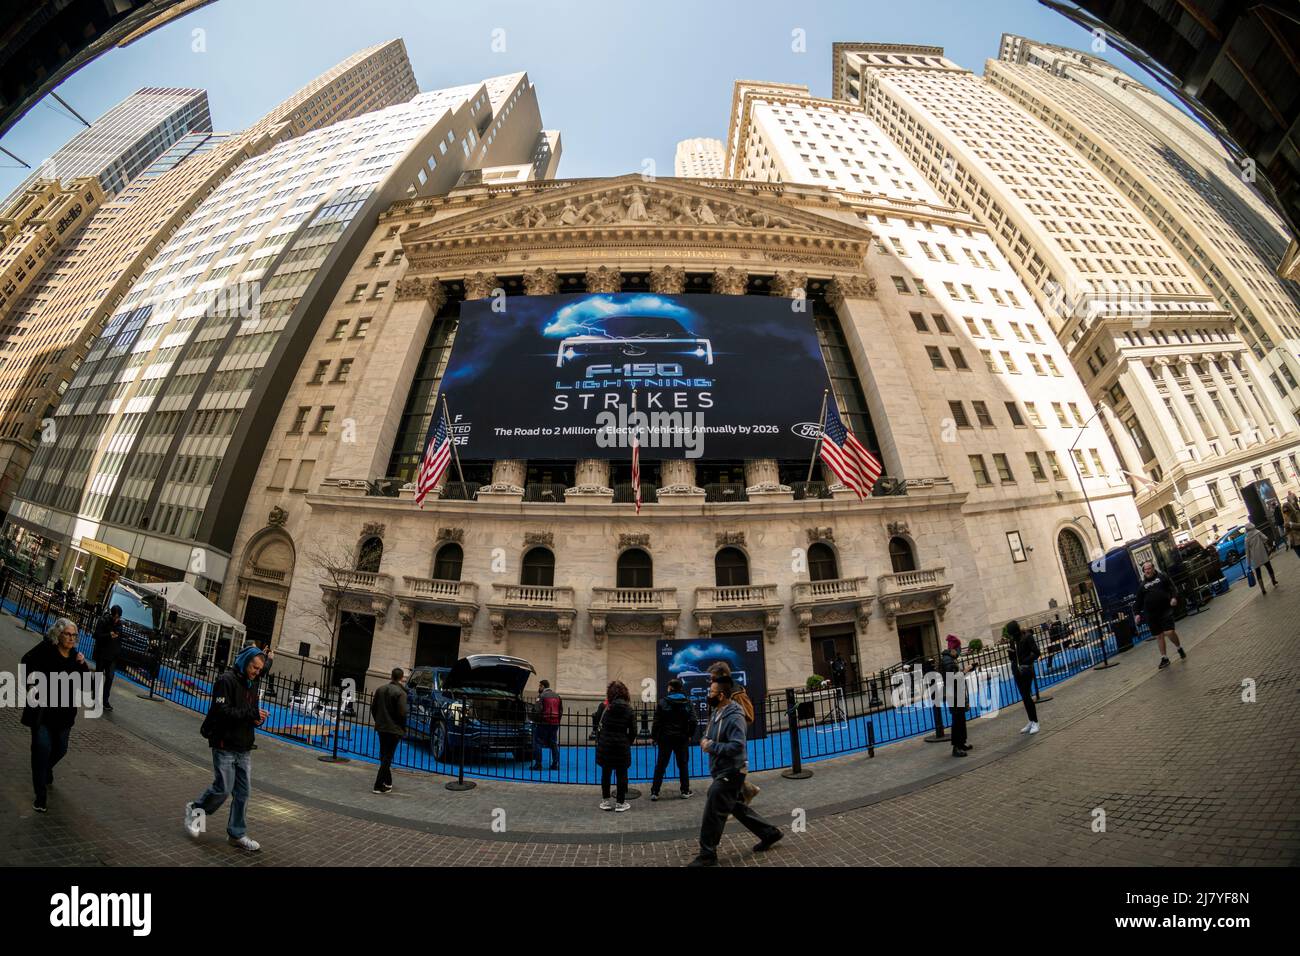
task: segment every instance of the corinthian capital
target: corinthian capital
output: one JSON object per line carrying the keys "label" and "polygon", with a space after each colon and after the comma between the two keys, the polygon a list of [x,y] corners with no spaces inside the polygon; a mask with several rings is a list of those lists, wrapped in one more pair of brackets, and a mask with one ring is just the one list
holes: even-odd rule
{"label": "corinthian capital", "polygon": [[530,295],[552,295],[558,293],[558,274],[556,270],[539,268],[530,272],[526,272],[523,277],[526,293]]}
{"label": "corinthian capital", "polygon": [[500,282],[496,275],[478,272],[464,278],[465,300],[481,299],[491,297],[495,289],[500,288]]}
{"label": "corinthian capital", "polygon": [[651,292],[658,294],[680,294],[684,292],[686,276],[683,268],[668,266],[657,268],[651,268],[649,275],[649,283]]}

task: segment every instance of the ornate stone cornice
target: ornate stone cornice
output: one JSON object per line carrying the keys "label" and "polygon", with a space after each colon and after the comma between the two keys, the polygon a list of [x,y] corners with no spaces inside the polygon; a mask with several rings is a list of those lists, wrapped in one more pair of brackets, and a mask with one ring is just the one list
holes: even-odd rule
{"label": "ornate stone cornice", "polygon": [[732,532],[720,532],[715,535],[715,543],[718,548],[735,545],[744,546],[746,539],[745,531],[734,531]]}
{"label": "ornate stone cornice", "polygon": [[636,547],[648,549],[650,545],[650,535],[647,533],[620,533],[618,540],[618,546],[620,549]]}
{"label": "ornate stone cornice", "polygon": [[732,267],[728,268],[714,271],[712,282],[712,290],[713,294],[730,295],[745,295],[748,277],[747,273]]}
{"label": "ornate stone cornice", "polygon": [[447,297],[441,282],[432,277],[414,276],[416,277],[399,279],[396,284],[395,295],[396,301],[427,301],[436,314],[446,302]]}
{"label": "ornate stone cornice", "polygon": [[464,283],[465,299],[470,300],[487,298],[493,295],[495,289],[502,287],[497,275],[478,272],[466,277]]}
{"label": "ornate stone cornice", "polygon": [[834,541],[834,532],[832,527],[813,527],[806,529],[809,544],[824,541]]}
{"label": "ornate stone cornice", "polygon": [[649,284],[651,292],[658,294],[682,294],[685,289],[686,274],[684,269],[671,266],[665,266],[658,268],[651,269],[649,275]]}
{"label": "ornate stone cornice", "polygon": [[859,269],[873,236],[869,229],[791,203],[775,193],[755,193],[742,187],[708,186],[677,179],[646,182],[637,174],[622,177],[577,181],[560,189],[538,185],[490,194],[474,204],[474,210],[407,231],[402,237],[410,276],[423,273],[454,276],[474,266],[531,260],[548,267],[560,260],[588,260],[582,266],[594,269],[613,256],[628,260],[644,249],[648,258],[713,259],[706,267],[737,258],[756,263],[803,263],[833,266],[841,270]]}
{"label": "ornate stone cornice", "polygon": [[874,298],[876,294],[876,283],[874,279],[866,276],[852,275],[848,276],[837,276],[829,284],[826,294],[826,301],[834,308],[838,309],[844,300],[860,298]]}
{"label": "ornate stone cornice", "polygon": [[523,281],[527,295],[552,295],[557,293],[559,288],[558,274],[556,270],[539,268],[523,274]]}
{"label": "ornate stone cornice", "polygon": [[456,527],[441,527],[438,531],[436,542],[452,542],[460,544],[464,541],[464,529]]}
{"label": "ornate stone cornice", "polygon": [[554,537],[553,532],[525,532],[524,538],[525,546],[544,546],[548,548],[553,548],[554,542]]}
{"label": "ornate stone cornice", "polygon": [[622,280],[622,275],[619,269],[606,266],[600,266],[595,268],[588,269],[586,275],[586,287],[588,293],[616,293],[621,290]]}

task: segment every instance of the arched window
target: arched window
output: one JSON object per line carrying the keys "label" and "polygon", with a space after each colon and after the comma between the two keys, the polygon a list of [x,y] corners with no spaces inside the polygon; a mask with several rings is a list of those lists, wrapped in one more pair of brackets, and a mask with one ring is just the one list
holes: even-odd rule
{"label": "arched window", "polygon": [[383,552],[383,544],[380,538],[372,536],[363,540],[359,546],[355,571],[375,573],[380,570]]}
{"label": "arched window", "polygon": [[839,577],[835,553],[829,546],[821,542],[811,544],[807,552],[809,576],[812,581],[821,581],[835,579]]}
{"label": "arched window", "polygon": [[889,551],[892,569],[895,574],[917,570],[915,556],[911,544],[904,538],[895,536],[889,540]]}
{"label": "arched window", "polygon": [[531,549],[524,555],[520,581],[521,585],[529,586],[554,587],[554,571],[555,561],[553,553],[545,547],[536,547]]}
{"label": "arched window", "polygon": [[433,578],[438,580],[459,581],[461,577],[463,558],[463,551],[460,545],[453,542],[445,544],[438,550],[434,563]]}
{"label": "arched window", "polygon": [[715,557],[715,571],[716,583],[717,587],[740,586],[746,586],[750,583],[747,557],[738,549],[730,547],[719,550]]}
{"label": "arched window", "polygon": [[649,554],[642,549],[632,548],[619,555],[617,562],[616,585],[620,588],[653,588],[653,571],[652,560]]}
{"label": "arched window", "polygon": [[1095,593],[1093,589],[1089,560],[1083,539],[1071,529],[1063,528],[1058,535],[1058,553],[1070,591],[1071,603],[1095,603]]}

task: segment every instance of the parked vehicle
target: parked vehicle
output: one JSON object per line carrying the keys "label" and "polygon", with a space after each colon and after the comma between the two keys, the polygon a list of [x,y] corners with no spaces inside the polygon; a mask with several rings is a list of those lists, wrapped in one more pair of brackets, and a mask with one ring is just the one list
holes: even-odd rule
{"label": "parked vehicle", "polygon": [[1215,546],[1220,558],[1221,563],[1226,566],[1234,565],[1242,559],[1245,553],[1246,529],[1244,525],[1233,527],[1218,539]]}
{"label": "parked vehicle", "polygon": [[501,655],[479,654],[462,658],[450,667],[416,667],[407,682],[409,709],[407,735],[419,739],[426,739],[436,760],[451,761],[458,759],[463,744],[465,751],[480,754],[509,754],[516,761],[532,760],[533,726],[522,693],[535,669],[524,659]]}

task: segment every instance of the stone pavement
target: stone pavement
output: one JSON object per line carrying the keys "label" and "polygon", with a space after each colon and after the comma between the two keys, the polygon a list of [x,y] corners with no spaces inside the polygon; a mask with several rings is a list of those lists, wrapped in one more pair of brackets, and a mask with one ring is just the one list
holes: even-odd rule
{"label": "stone pavement", "polygon": [[[1025,720],[1019,703],[969,725],[976,749],[968,760],[952,760],[948,747],[912,740],[877,748],[875,759],[857,756],[817,762],[811,780],[789,781],[774,773],[754,775],[764,790],[754,807],[790,832],[778,849],[760,858],[749,853],[750,835],[733,822],[723,847],[724,863],[767,865],[1293,863],[1300,859],[1300,768],[1296,739],[1297,670],[1293,648],[1300,612],[1300,569],[1285,553],[1275,559],[1283,584],[1265,597],[1241,585],[1180,626],[1190,658],[1158,673],[1153,641],[1119,657],[1119,667],[1081,675],[1048,691],[1055,698],[1041,707],[1043,732],[1031,739],[1016,733]],[[196,843],[181,830],[182,806],[206,786],[211,766],[197,715],[173,705],[138,700],[130,684],[118,682],[113,716],[78,721],[45,816],[31,810],[26,730],[12,709],[0,710],[0,842],[10,865],[252,865],[477,864],[674,865],[691,858],[703,800],[637,800],[628,814],[601,813],[595,788],[482,781],[469,793],[448,793],[443,776],[398,772],[394,794],[370,794],[374,764],[325,765],[314,751],[262,737],[256,753],[249,833],[265,846],[259,855],[243,855],[223,843],[224,810],[209,821],[212,832]],[[0,616],[0,668],[11,670],[36,637]],[[1255,680],[1257,703],[1241,702],[1242,680]],[[1092,829],[1097,809],[1105,812],[1105,832]]]}

